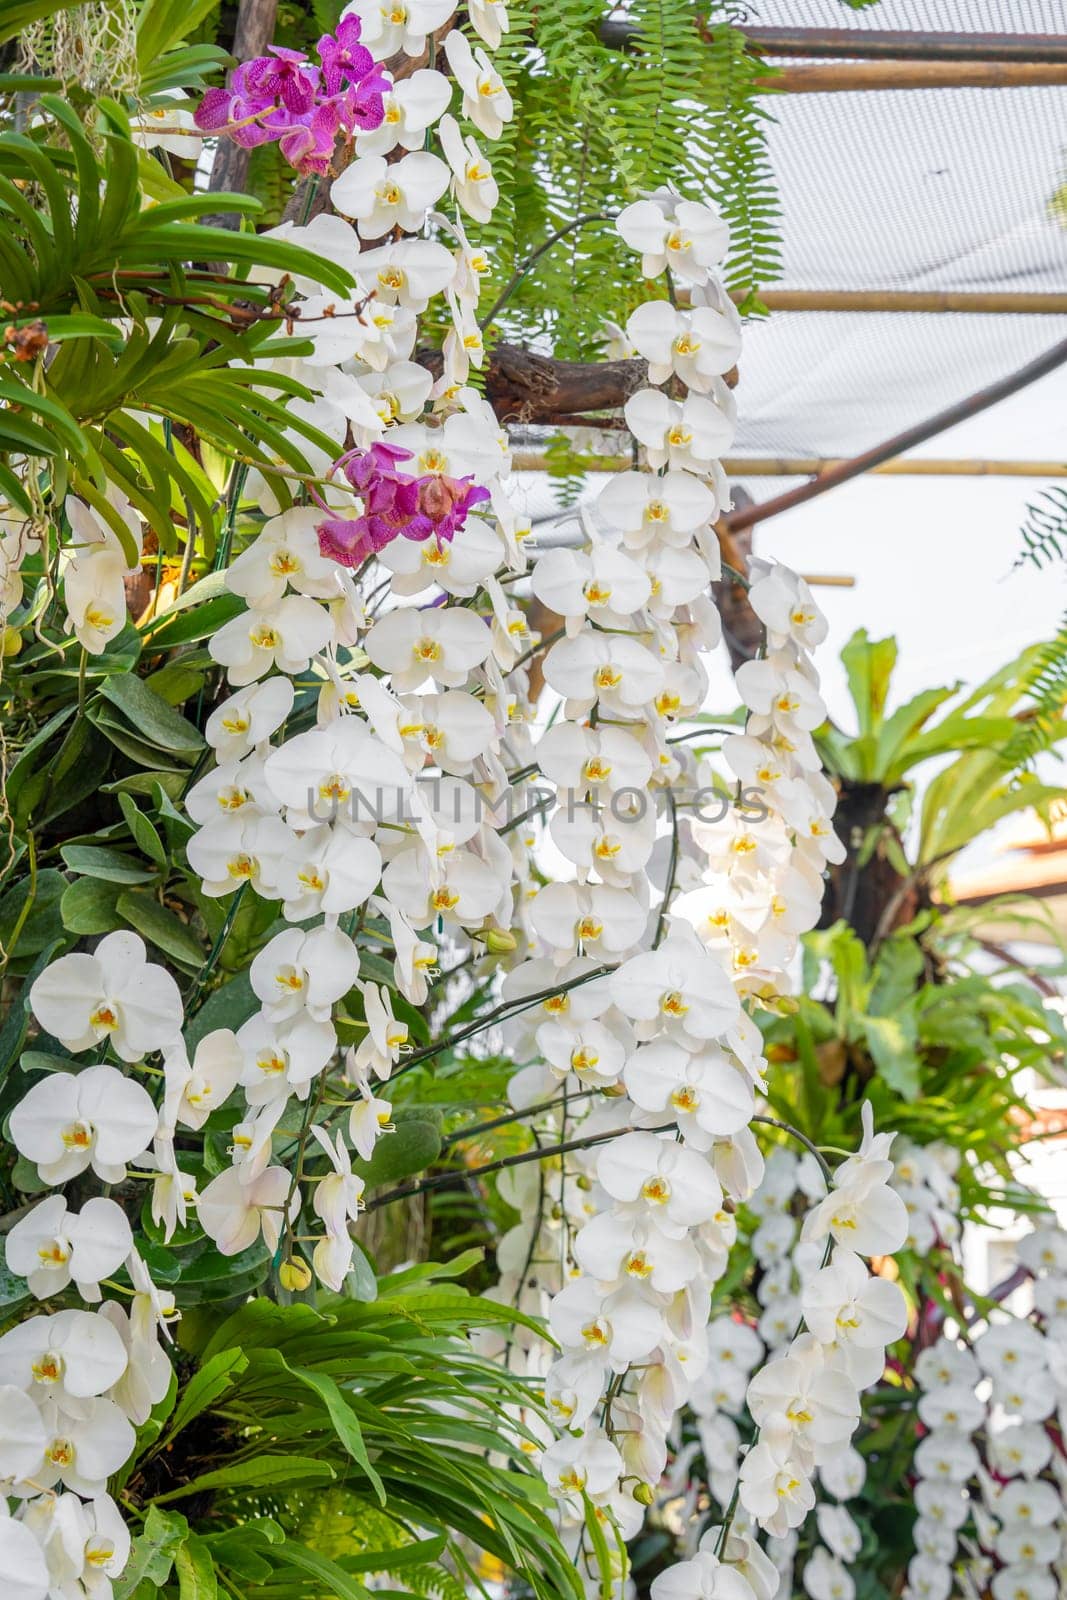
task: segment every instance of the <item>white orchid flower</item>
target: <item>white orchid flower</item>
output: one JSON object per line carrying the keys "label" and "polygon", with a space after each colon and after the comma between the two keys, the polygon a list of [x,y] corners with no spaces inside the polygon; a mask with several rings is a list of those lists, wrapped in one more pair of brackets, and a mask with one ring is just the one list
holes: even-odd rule
{"label": "white orchid flower", "polygon": [[574,1253],[579,1266],[591,1276],[613,1287],[620,1287],[628,1281],[647,1284],[654,1290],[671,1295],[685,1288],[696,1276],[700,1268],[700,1258],[693,1240],[686,1236],[670,1238],[651,1222],[635,1217],[623,1217],[613,1212],[601,1212],[584,1226],[575,1240]]}
{"label": "white orchid flower", "polygon": [[342,15],[355,15],[362,23],[361,40],[377,60],[385,60],[401,53],[414,57],[422,55],[426,48],[427,38],[449,20],[456,8],[456,0],[350,0]]}
{"label": "white orchid flower", "polygon": [[307,931],[294,927],[279,933],[255,956],[250,968],[251,987],[272,1020],[283,1021],[306,1010],[314,1022],[328,1021],[333,1006],[355,983],[359,969],[359,954],[351,939],[339,929],[320,926]]}
{"label": "white orchid flower", "polygon": [[648,278],[658,277],[668,266],[678,280],[692,284],[706,284],[711,272],[725,257],[729,244],[729,229],[715,207],[697,202],[681,200],[667,191],[655,198],[637,201],[624,208],[616,220],[617,231],[628,246],[642,255],[642,273]]}
{"label": "white orchid flower", "polygon": [[631,615],[646,604],[652,592],[651,578],[637,563],[621,551],[594,546],[590,554],[558,547],[539,557],[531,573],[531,586],[536,597],[552,611],[564,617],[568,635],[579,633],[588,616],[610,629],[624,626]]}
{"label": "white orchid flower", "polygon": [[325,1129],[313,1125],[311,1132],[327,1155],[333,1169],[332,1173],[320,1179],[314,1187],[313,1211],[323,1222],[329,1235],[347,1237],[348,1223],[359,1216],[361,1198],[365,1188],[365,1179],[352,1173],[351,1160],[340,1133],[336,1133],[332,1143]]}
{"label": "white orchid flower", "polygon": [[213,1179],[200,1194],[197,1209],[201,1225],[223,1256],[235,1255],[249,1248],[262,1235],[268,1251],[274,1252],[277,1248],[285,1221],[294,1222],[300,1208],[300,1193],[287,1169],[280,1167],[269,1167],[245,1184],[238,1168],[230,1167]]}
{"label": "white orchid flower", "polygon": [[802,1523],[816,1502],[809,1476],[790,1454],[791,1435],[765,1431],[745,1457],[740,1469],[740,1504],[760,1527],[775,1537],[781,1537]]}
{"label": "white orchid flower", "polygon": [[357,833],[340,821],[332,825],[324,823],[305,832],[280,868],[278,884],[284,903],[284,914],[288,921],[302,921],[322,913],[331,916],[353,910],[365,902],[378,884],[382,869],[381,854],[373,841]]}
{"label": "white orchid flower", "polygon": [[330,1020],[317,1020],[301,1012],[277,1023],[264,1012],[252,1017],[238,1030],[237,1038],[242,1054],[241,1084],[250,1107],[265,1105],[281,1096],[284,1101],[292,1090],[305,1099],[308,1086],[329,1062],[337,1047],[336,1033]]}
{"label": "white orchid flower", "polygon": [[541,1465],[542,1473],[550,1492],[557,1497],[577,1496],[580,1500],[583,1493],[595,1502],[614,1488],[623,1466],[622,1458],[617,1448],[600,1428],[590,1428],[581,1437],[568,1434],[557,1440],[544,1452]]}
{"label": "white orchid flower", "polygon": [[813,1333],[826,1347],[853,1342],[858,1348],[882,1350],[902,1337],[908,1326],[907,1304],[899,1286],[889,1280],[871,1275],[858,1255],[847,1248],[834,1251],[831,1262],[803,1284],[802,1301],[805,1320]]}
{"label": "white orchid flower", "polygon": [[675,1119],[686,1143],[699,1150],[709,1150],[714,1140],[736,1134],[749,1123],[754,1107],[753,1084],[720,1050],[708,1049],[696,1054],[665,1038],[640,1046],[627,1062],[624,1078],[628,1093],[642,1111],[659,1116],[664,1113]]}
{"label": "white orchid flower", "polygon": [[815,1546],[805,1566],[803,1577],[803,1588],[811,1600],[855,1600],[855,1584],[849,1572],[838,1557],[823,1546]]}
{"label": "white orchid flower", "polygon": [[68,1309],[50,1316],[36,1315],[10,1329],[0,1337],[0,1384],[14,1384],[41,1404],[49,1395],[78,1401],[104,1394],[122,1376],[128,1362],[124,1344],[109,1321],[99,1313]]}
{"label": "white orchid flower", "polygon": [[370,1159],[379,1138],[395,1130],[391,1121],[392,1106],[390,1102],[373,1094],[365,1082],[361,1087],[359,1097],[352,1106],[349,1116],[348,1130],[349,1138],[359,1157],[365,1161]]}
{"label": "white orchid flower", "polygon": [[646,450],[649,466],[655,471],[666,466],[706,475],[734,440],[734,405],[728,391],[721,384],[710,399],[707,395],[692,395],[680,402],[669,399],[661,390],[641,389],[627,400],[624,411],[627,426]]}
{"label": "white orchid flower", "polygon": [[117,535],[105,518],[76,497],[68,495],[63,506],[73,535],[65,570],[64,593],[71,628],[82,645],[90,654],[100,654],[121,631],[127,621],[126,578],[138,572],[141,546],[141,520],[124,495],[113,488],[107,497],[127,529],[138,558],[132,563]]}
{"label": "white orchid flower", "polygon": [[373,155],[387,156],[399,145],[408,150],[421,148],[427,130],[435,124],[447,109],[452,96],[452,82],[442,73],[430,68],[419,68],[407,78],[397,81],[383,97],[384,119],[378,128],[357,132],[355,142],[357,156]]}
{"label": "white orchid flower", "polygon": [[211,1112],[225,1103],[236,1084],[241,1070],[242,1056],[235,1032],[226,1028],[211,1031],[199,1040],[190,1064],[184,1041],[179,1038],[163,1055],[166,1089],[162,1112],[162,1124],[171,1133],[179,1124],[197,1131],[202,1128]]}
{"label": "white orchid flower", "polygon": [[704,1041],[722,1037],[734,1024],[740,1011],[734,991],[720,964],[680,935],[672,933],[655,951],[643,952],[623,964],[609,979],[609,990],[618,1009],[648,1029],[655,1027],[685,1045],[697,1050]]}
{"label": "white orchid flower", "polygon": [[136,1439],[133,1427],[116,1404],[105,1398],[93,1398],[74,1415],[61,1410],[52,1399],[42,1402],[42,1416],[48,1441],[37,1481],[41,1488],[47,1489],[58,1483],[85,1497],[94,1498],[105,1492],[108,1478],[126,1462],[133,1451]]}
{"label": "white orchid flower", "polygon": [[209,649],[214,660],[226,667],[229,682],[239,688],[255,682],[275,667],[291,677],[306,671],[312,656],[325,647],[334,632],[330,612],[305,595],[288,594],[273,605],[259,610],[249,610],[226,623],[210,638]]}
{"label": "white orchid flower", "polygon": [[614,476],[601,492],[595,504],[597,524],[622,533],[625,547],[636,550],[665,545],[687,550],[696,530],[710,525],[721,509],[719,500],[711,487],[686,472],[671,469],[661,476],[628,471]]}
{"label": "white orchid flower", "polygon": [[265,782],[277,802],[286,806],[289,817],[299,826],[342,819],[367,831],[380,820],[401,820],[404,804],[411,787],[410,777],[401,759],[371,732],[367,724],[358,716],[343,716],[327,726],[295,737],[270,754],[265,767]]}
{"label": "white orchid flower", "polygon": [[661,1231],[676,1238],[684,1237],[689,1229],[714,1219],[722,1209],[723,1195],[710,1167],[699,1155],[670,1139],[664,1139],[651,1132],[632,1132],[604,1147],[597,1156],[596,1177],[609,1196],[620,1204],[620,1214],[650,1218]]}
{"label": "white orchid flower", "polygon": [[648,381],[654,385],[664,384],[675,375],[691,390],[702,393],[711,388],[713,380],[729,372],[737,364],[741,349],[740,321],[737,316],[705,306],[686,311],[677,309],[665,300],[651,300],[638,307],[628,319],[626,331],[637,353],[648,362]]}
{"label": "white orchid flower", "polygon": [[266,742],[285,720],[291,709],[295,695],[293,683],[288,677],[280,676],[242,689],[218,706],[211,714],[205,727],[205,738],[212,747],[220,764],[230,761],[240,761],[260,744]]}
{"label": "white orchid flower", "polygon": [[234,814],[220,816],[202,828],[186,842],[186,854],[190,865],[202,880],[201,886],[205,894],[215,897],[228,895],[241,884],[249,883],[265,898],[277,898],[279,874],[295,843],[293,830],[278,816],[257,814],[253,805]]}
{"label": "white orchid flower", "polygon": [[331,184],[331,201],[340,214],[355,219],[361,239],[377,240],[396,226],[411,234],[421,229],[429,211],[445,191],[449,182],[449,168],[441,158],[427,151],[412,151],[393,164],[380,154],[360,156]]}
{"label": "white orchid flower", "polygon": [[73,1281],[84,1300],[93,1301],[100,1299],[99,1281],[113,1275],[127,1258],[133,1246],[132,1230],[124,1211],[115,1201],[99,1195],[86,1200],[79,1213],[70,1211],[62,1194],[46,1197],[12,1228],[6,1239],[6,1262],[10,1271],[27,1279],[29,1289],[39,1300],[52,1297]]}
{"label": "white orchid flower", "polygon": [[433,381],[432,376],[426,368],[407,360],[396,360],[390,362],[383,371],[362,373],[357,380],[369,398],[383,426],[414,419],[421,414],[428,400]]}
{"label": "white orchid flower", "polygon": [[512,98],[502,78],[483,49],[473,49],[460,29],[454,29],[445,37],[444,50],[454,76],[463,94],[462,112],[490,140],[499,139],[506,123],[512,120],[514,109]]}
{"label": "white orchid flower", "polygon": [[380,564],[393,573],[392,592],[398,596],[409,597],[423,592],[431,586],[437,586],[453,597],[464,598],[475,595],[479,587],[483,587],[502,563],[504,555],[499,535],[481,518],[471,516],[451,540],[432,535],[424,541],[396,539],[379,556]]}
{"label": "white orchid flower", "polygon": [[628,890],[611,886],[556,882],[548,884],[538,891],[530,909],[531,923],[538,936],[564,960],[571,958],[580,946],[586,954],[609,959],[617,958],[634,947],[644,932],[648,917],[647,908]]}
{"label": "white orchid flower", "polygon": [[403,850],[387,865],[383,874],[383,887],[386,897],[395,904],[414,928],[426,928],[440,919],[445,923],[469,928],[479,926],[500,903],[504,887],[494,869],[469,850],[452,848],[433,860],[422,845]]}
{"label": "white orchid flower", "polygon": [[454,117],[447,113],[438,124],[438,135],[452,174],[452,187],[459,205],[475,222],[484,224],[489,222],[499,199],[499,187],[493,175],[492,167],[471,135],[464,138]]}
{"label": "white orchid flower", "polygon": [[625,718],[655,699],[663,684],[664,668],[659,659],[639,641],[631,637],[583,631],[575,637],[561,640],[553,646],[544,659],[545,682],[568,701],[568,715],[578,715],[598,701],[609,711]]}
{"label": "white orchid flower", "polygon": [[34,1085],[15,1107],[10,1118],[11,1137],[20,1153],[36,1164],[42,1180],[51,1185],[64,1183],[90,1167],[105,1184],[125,1180],[127,1162],[147,1149],[156,1131],[159,1114],[146,1090],[109,1065],[93,1065],[76,1074],[52,1073]]}
{"label": "white orchid flower", "polygon": [[392,611],[375,623],[364,641],[366,651],[374,665],[391,674],[393,687],[399,694],[416,690],[430,677],[442,688],[459,688],[465,684],[471,670],[484,662],[492,646],[492,635],[480,617],[465,608],[453,608],[419,610],[408,608]]}
{"label": "white orchid flower", "polygon": [[454,262],[450,251],[442,244],[428,239],[406,238],[365,253],[359,261],[359,280],[379,303],[397,304],[414,312],[423,312],[432,298],[445,290],[454,276]]}

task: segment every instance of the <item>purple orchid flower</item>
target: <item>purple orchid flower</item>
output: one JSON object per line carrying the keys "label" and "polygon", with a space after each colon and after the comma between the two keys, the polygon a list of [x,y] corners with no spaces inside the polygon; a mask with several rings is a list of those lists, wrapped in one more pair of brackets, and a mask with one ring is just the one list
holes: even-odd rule
{"label": "purple orchid flower", "polygon": [[357,16],[351,14],[342,16],[333,34],[324,34],[319,40],[316,48],[321,61],[327,94],[336,95],[345,81],[356,82],[366,77],[375,68],[371,52],[359,42],[361,34],[361,21]]}
{"label": "purple orchid flower", "polygon": [[341,99],[341,121],[350,135],[354,130],[371,131],[381,126],[385,116],[384,96],[393,86],[380,67],[375,66],[370,74],[361,80],[353,83],[345,90]]}
{"label": "purple orchid flower", "polygon": [[269,95],[295,117],[301,117],[311,111],[315,105],[320,76],[317,68],[309,65],[304,53],[277,46],[271,46],[268,55],[256,58],[247,64],[247,81],[252,92]]}
{"label": "purple orchid flower", "polygon": [[280,139],[279,147],[286,160],[302,176],[328,173],[340,120],[336,107],[328,102],[316,107],[310,115],[290,125]]}

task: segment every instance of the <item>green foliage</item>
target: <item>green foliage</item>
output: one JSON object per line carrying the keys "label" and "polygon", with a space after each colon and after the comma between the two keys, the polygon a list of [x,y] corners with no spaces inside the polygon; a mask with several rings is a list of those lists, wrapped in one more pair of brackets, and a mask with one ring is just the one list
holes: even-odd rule
{"label": "green foliage", "polygon": [[1038,501],[1027,503],[1025,520],[1021,531],[1024,547],[1016,561],[1016,567],[1029,562],[1040,570],[1067,557],[1067,490],[1055,487],[1044,490]]}
{"label": "green foliage", "polygon": [[546,1514],[547,1491],[526,1462],[524,1414],[535,1408],[527,1386],[471,1350],[473,1331],[508,1328],[516,1314],[444,1280],[441,1269],[427,1266],[381,1279],[374,1303],[327,1297],[318,1305],[281,1306],[261,1299],[224,1314],[191,1315],[182,1326],[189,1377],[141,1430],[139,1453],[125,1484],[126,1504],[144,1519],[117,1596],[196,1596],[227,1592],[257,1597],[334,1595],[366,1600],[370,1574],[397,1596],[458,1600],[464,1576],[487,1560],[515,1573],[531,1593],[546,1600],[581,1600],[580,1583]]}
{"label": "green foliage", "polygon": [[1008,770],[1031,763],[1040,753],[1047,751],[1063,737],[1065,714],[1067,710],[1067,614],[1065,614],[1053,639],[1037,648],[1026,686],[1030,703],[1024,707],[1019,726],[1003,752],[1003,763]]}
{"label": "green foliage", "polygon": [[548,336],[560,355],[593,355],[605,317],[620,321],[648,293],[632,283],[632,256],[609,223],[622,206],[668,182],[685,196],[718,202],[732,227],[733,246],[726,276],[751,309],[758,309],[758,287],[778,272],[777,205],[767,155],[757,81],[768,69],[746,52],[741,5],[721,0],[710,8],[693,0],[634,0],[621,22],[615,8],[601,0],[558,0],[538,11],[532,35],[530,7],[512,8],[512,31],[495,61],[516,99],[516,118],[493,148],[493,171],[504,179],[504,202],[483,236],[495,255],[492,291],[510,283],[532,251],[560,228],[567,232],[512,291],[498,329],[509,337]]}

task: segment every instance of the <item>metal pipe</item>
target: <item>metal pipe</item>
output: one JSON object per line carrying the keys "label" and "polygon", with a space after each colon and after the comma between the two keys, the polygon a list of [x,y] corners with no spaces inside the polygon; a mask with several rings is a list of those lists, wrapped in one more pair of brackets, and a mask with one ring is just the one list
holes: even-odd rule
{"label": "metal pipe", "polygon": [[1016,371],[874,447],[831,468],[821,476],[767,501],[739,509],[725,519],[730,532],[735,533],[803,503],[902,454],[960,422],[978,414],[1056,370],[1067,361],[1067,340],[1061,340],[1042,355]]}
{"label": "metal pipe", "polygon": [[[816,60],[834,59],[951,62],[1026,62],[1067,63],[1067,35],[1039,33],[965,32],[916,30],[886,30],[862,28],[819,28],[746,26],[743,30],[751,51],[767,57]],[[600,23],[600,40],[611,48],[628,49],[638,34],[633,24],[619,18]]]}
{"label": "metal pipe", "polygon": [[975,61],[990,62],[1067,62],[1067,36],[1062,34],[986,33],[899,30],[768,27],[753,26],[743,29],[752,49],[772,57],[819,59],[906,60],[945,62]]}
{"label": "metal pipe", "polygon": [[991,89],[1067,85],[1067,61],[959,61],[955,62],[888,60],[884,61],[850,61],[789,65],[773,76],[758,81],[765,92],[798,94],[974,88]]}

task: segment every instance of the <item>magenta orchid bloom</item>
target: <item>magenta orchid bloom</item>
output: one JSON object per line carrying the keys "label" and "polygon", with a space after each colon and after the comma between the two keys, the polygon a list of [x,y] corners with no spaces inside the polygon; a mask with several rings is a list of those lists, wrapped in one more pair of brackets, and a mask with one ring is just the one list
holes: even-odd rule
{"label": "magenta orchid bloom", "polygon": [[488,490],[475,484],[472,477],[457,479],[442,475],[428,475],[418,478],[396,470],[399,462],[412,459],[411,451],[378,441],[365,451],[353,451],[338,464],[346,479],[363,497],[363,513],[355,518],[327,517],[317,528],[321,554],[353,568],[400,537],[419,542],[434,536],[447,542],[463,527],[470,508],[491,498]]}
{"label": "magenta orchid bloom", "polygon": [[370,51],[360,43],[361,25],[360,19],[352,14],[341,17],[333,35],[325,34],[318,40],[317,51],[321,61],[327,94],[336,95],[346,79],[351,83],[359,82],[374,71],[374,62]]}
{"label": "magenta orchid bloom", "polygon": [[209,89],[195,115],[195,122],[205,132],[219,132],[247,149],[276,140],[285,159],[301,174],[328,174],[338,131],[374,130],[384,121],[384,97],[392,83],[360,42],[360,19],[349,15],[341,19],[334,34],[323,34],[317,45],[321,66],[310,63],[302,52],[272,45],[268,54],[241,64],[233,73],[228,89]]}
{"label": "magenta orchid bloom", "polygon": [[316,102],[319,74],[317,69],[309,66],[303,53],[278,46],[271,46],[268,56],[257,58],[248,64],[248,84],[253,94],[262,94],[283,107],[295,117],[302,117],[312,110]]}

